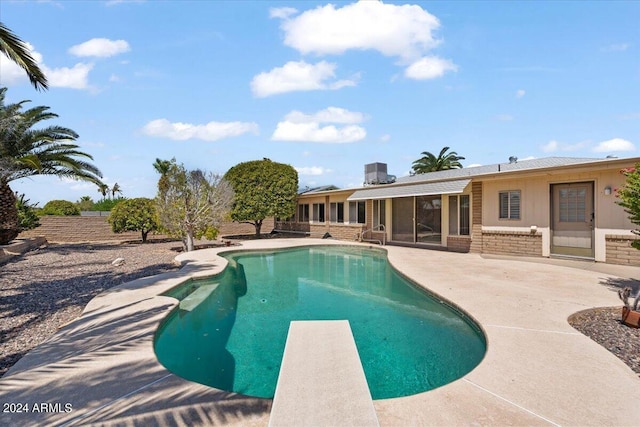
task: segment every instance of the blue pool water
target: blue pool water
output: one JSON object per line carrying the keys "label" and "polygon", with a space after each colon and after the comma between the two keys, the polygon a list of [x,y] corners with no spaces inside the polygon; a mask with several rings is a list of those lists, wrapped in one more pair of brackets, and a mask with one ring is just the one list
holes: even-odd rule
{"label": "blue pool water", "polygon": [[486,342],[478,327],[463,315],[418,288],[398,274],[389,264],[383,251],[356,247],[323,246],[290,249],[273,252],[247,252],[226,254],[229,265],[222,274],[210,279],[189,282],[167,293],[182,301],[163,323],[156,334],[155,349],[158,359],[167,369],[184,378],[221,389],[258,397],[273,398],[290,320],[349,320],[373,399],[405,396],[426,391],[454,381],[472,370],[482,359],[486,350]]}

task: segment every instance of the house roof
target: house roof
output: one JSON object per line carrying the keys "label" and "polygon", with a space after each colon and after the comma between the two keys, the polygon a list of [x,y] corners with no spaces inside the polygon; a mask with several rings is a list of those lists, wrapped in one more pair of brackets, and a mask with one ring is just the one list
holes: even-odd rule
{"label": "house roof", "polygon": [[554,157],[525,160],[521,160],[514,163],[504,163],[481,166],[447,170],[402,177],[397,179],[395,185],[444,180],[466,178],[470,178],[499,173],[541,169],[584,164],[591,163],[603,163],[621,159],[611,158],[604,159],[588,158]]}
{"label": "house roof", "polygon": [[[551,169],[564,167],[593,165],[595,167],[611,162],[640,163],[640,158],[586,158],[564,157],[548,157],[528,160],[520,160],[514,163],[504,163],[432,172],[397,178],[394,183],[340,190],[341,191],[351,190],[355,192],[347,199],[356,200],[390,197],[402,197],[408,191],[415,191],[409,195],[446,194],[455,194],[456,190],[446,193],[452,188],[459,188],[455,181],[463,181],[467,183],[470,179],[501,174],[509,174],[521,172]],[[407,190],[406,187],[436,182],[441,183],[441,186],[434,187],[414,188]],[[450,182],[453,187],[446,187],[446,182]],[[432,192],[434,189],[443,190],[438,193]],[[329,193],[329,191],[318,191],[318,193]],[[384,196],[380,194],[393,194],[393,196]]]}
{"label": "house roof", "polygon": [[347,200],[351,201],[371,199],[380,199],[402,197],[447,194],[458,194],[463,192],[466,186],[470,183],[471,179],[459,179],[455,180],[398,186],[378,186],[355,191]]}

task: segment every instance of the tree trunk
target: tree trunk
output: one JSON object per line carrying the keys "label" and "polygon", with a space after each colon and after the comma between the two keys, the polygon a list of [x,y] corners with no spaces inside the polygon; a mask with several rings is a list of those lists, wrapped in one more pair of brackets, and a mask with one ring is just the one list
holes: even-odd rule
{"label": "tree trunk", "polygon": [[17,237],[19,233],[18,218],[18,213],[16,205],[16,196],[6,181],[0,179],[0,246],[8,243]]}
{"label": "tree trunk", "polygon": [[261,228],[263,221],[264,220],[256,220],[254,224],[256,232],[256,238],[261,238]]}
{"label": "tree trunk", "polygon": [[191,231],[187,231],[186,240],[186,250],[187,252],[195,250],[194,249],[194,239],[193,234]]}
{"label": "tree trunk", "polygon": [[142,243],[146,243],[147,239],[147,236],[149,231],[143,231],[141,232],[142,234]]}

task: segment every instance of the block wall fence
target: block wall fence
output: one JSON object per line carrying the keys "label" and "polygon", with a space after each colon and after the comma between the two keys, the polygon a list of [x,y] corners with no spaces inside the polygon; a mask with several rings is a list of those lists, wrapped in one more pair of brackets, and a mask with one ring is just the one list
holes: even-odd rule
{"label": "block wall fence", "polygon": [[[106,216],[45,216],[40,218],[40,227],[21,233],[17,238],[26,238],[42,236],[46,238],[49,243],[56,243],[118,241],[141,240],[141,232],[128,232],[116,234],[111,231],[111,227]],[[254,234],[256,229],[252,225],[229,222],[222,225],[219,236],[221,237],[233,235]],[[272,218],[264,219],[261,231],[268,234],[273,228],[274,222]],[[148,239],[168,237],[162,234],[149,233]]]}

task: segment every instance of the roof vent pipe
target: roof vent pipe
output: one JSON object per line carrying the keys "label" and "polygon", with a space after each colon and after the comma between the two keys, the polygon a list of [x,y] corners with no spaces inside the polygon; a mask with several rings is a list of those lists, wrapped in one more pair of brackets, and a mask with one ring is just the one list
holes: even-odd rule
{"label": "roof vent pipe", "polygon": [[518,158],[514,156],[510,156],[509,158],[509,162],[510,164],[514,164],[517,163]]}

